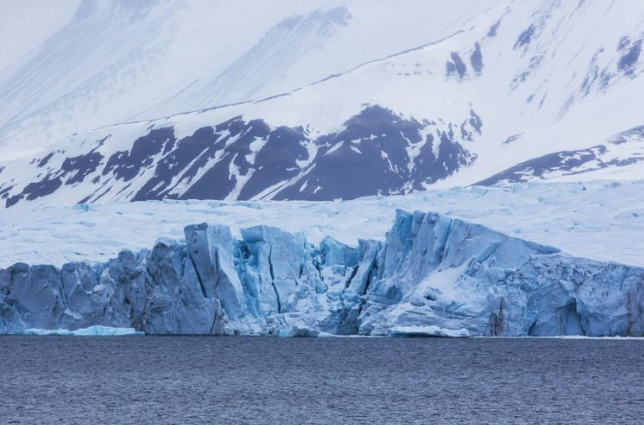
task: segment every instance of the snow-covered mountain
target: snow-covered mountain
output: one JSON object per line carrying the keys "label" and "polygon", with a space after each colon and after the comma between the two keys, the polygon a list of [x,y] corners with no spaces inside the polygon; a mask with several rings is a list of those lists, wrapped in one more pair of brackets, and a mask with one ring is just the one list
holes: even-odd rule
{"label": "snow-covered mountain", "polygon": [[513,1],[485,2],[278,2],[143,2],[83,2],[71,22],[44,44],[40,51],[0,81],[0,136],[7,149],[39,148],[67,132],[74,133],[33,156],[0,164],[0,196],[7,207],[28,202],[62,204],[158,199],[346,199],[375,194],[403,194],[432,187],[546,179],[644,178],[644,144],[641,112],[643,87],[641,49],[644,32],[644,4],[636,1]]}
{"label": "snow-covered mountain", "polygon": [[[264,97],[287,91],[372,60],[442,37],[484,7],[471,0],[447,7],[439,2],[334,0],[278,0],[233,2],[222,0],[140,0],[82,0],[76,14],[37,50],[28,49],[21,61],[0,65],[0,152],[38,148],[57,142],[73,133],[136,119],[151,119],[192,110]],[[22,34],[16,33],[10,40],[19,46]],[[30,7],[44,9],[42,5],[32,3]]]}

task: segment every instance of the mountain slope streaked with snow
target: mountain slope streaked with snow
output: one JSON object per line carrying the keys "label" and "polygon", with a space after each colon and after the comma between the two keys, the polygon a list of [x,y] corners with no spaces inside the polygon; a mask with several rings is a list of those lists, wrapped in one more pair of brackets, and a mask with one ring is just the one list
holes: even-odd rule
{"label": "mountain slope streaked with snow", "polygon": [[83,0],[72,20],[49,39],[25,61],[0,67],[5,68],[0,76],[0,153],[36,148],[55,143],[73,133],[135,119],[147,119],[269,96],[298,87],[365,62],[441,37],[454,25],[469,19],[484,7],[471,0],[449,8],[438,2],[392,1],[365,2],[353,0],[276,1],[174,0]]}
{"label": "mountain slope streaked with snow", "polygon": [[[211,48],[205,56],[197,54],[199,43],[189,54],[197,63],[180,69],[167,63],[182,51],[172,43],[188,41],[187,27],[200,7],[167,1],[144,3],[84,2],[72,23],[55,36],[27,72],[2,81],[8,124],[0,124],[0,133],[18,145],[23,130],[38,132],[43,128],[29,120],[69,124],[42,111],[55,110],[81,121],[87,114],[116,124],[88,131],[89,123],[68,125],[78,133],[29,158],[0,164],[0,199],[6,207],[30,202],[59,204],[164,199],[282,199],[327,200],[408,193],[433,187],[549,179],[570,180],[644,177],[642,99],[634,94],[644,91],[640,53],[644,32],[644,3],[633,1],[531,1],[458,2],[446,7],[443,2],[380,2],[374,3],[321,1],[294,6],[286,3],[258,19],[250,34]],[[50,81],[67,70],[44,53],[59,50],[67,35],[86,31],[88,25],[96,26],[96,56],[114,39],[110,25],[123,25],[121,46],[108,69],[92,58],[73,71],[97,76],[63,96]],[[33,100],[40,90],[52,98],[44,110]],[[261,11],[264,6],[245,1],[235,12]],[[53,78],[31,86],[40,71],[49,66]],[[103,115],[83,104],[97,100],[107,106]],[[222,20],[230,12],[225,3],[216,3]],[[141,69],[169,69],[157,78]],[[71,57],[85,48],[71,43]]]}

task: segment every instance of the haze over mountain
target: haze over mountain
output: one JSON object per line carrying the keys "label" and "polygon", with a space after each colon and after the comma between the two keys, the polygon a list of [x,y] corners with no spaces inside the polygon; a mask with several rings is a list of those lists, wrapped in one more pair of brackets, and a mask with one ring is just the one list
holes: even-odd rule
{"label": "haze over mountain", "polygon": [[0,150],[8,158],[39,149],[20,160],[0,163],[0,196],[7,207],[26,202],[63,204],[174,198],[227,199],[346,199],[375,194],[402,194],[429,188],[539,179],[573,180],[603,178],[631,179],[644,177],[643,102],[635,93],[643,92],[641,46],[644,35],[644,4],[636,1],[463,1],[456,2],[378,1],[182,2],[167,0],[137,2],[84,0],[70,21],[25,59],[7,67],[0,81]]}
{"label": "haze over mountain", "polygon": [[[482,7],[471,1],[448,9],[437,3],[348,1],[346,6],[339,0],[230,2],[224,1],[177,1],[173,0],[113,1],[83,0],[69,22],[34,51],[32,46],[20,46],[20,41],[11,43],[33,52],[21,61],[3,64],[6,70],[2,77],[2,144],[9,149],[20,141],[30,147],[39,147],[59,140],[74,132],[136,119],[146,119],[271,95],[292,89],[371,60],[429,41],[448,33],[450,25],[467,19]],[[38,128],[25,135],[23,127],[35,124]]]}

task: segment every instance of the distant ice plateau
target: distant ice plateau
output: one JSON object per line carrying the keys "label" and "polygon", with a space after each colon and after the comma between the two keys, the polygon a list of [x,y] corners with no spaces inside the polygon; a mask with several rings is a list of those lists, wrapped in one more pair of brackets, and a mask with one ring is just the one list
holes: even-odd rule
{"label": "distant ice plateau", "polygon": [[644,238],[635,236],[644,234],[644,181],[600,181],[580,183],[554,183],[536,182],[487,187],[474,186],[465,188],[435,189],[403,196],[375,196],[340,202],[278,201],[181,201],[173,200],[66,206],[39,205],[32,207],[26,203],[0,212],[0,269],[18,262],[33,264],[49,264],[59,267],[68,262],[104,263],[126,248],[136,252],[151,247],[159,237],[169,237],[180,241],[184,239],[183,229],[186,224],[204,222],[228,225],[234,237],[241,238],[240,229],[260,224],[277,227],[291,233],[303,233],[312,244],[319,244],[327,235],[349,246],[357,246],[359,239],[383,240],[394,221],[395,209],[433,211],[487,226],[502,233],[547,245],[555,246],[572,255],[597,260],[644,266]]}

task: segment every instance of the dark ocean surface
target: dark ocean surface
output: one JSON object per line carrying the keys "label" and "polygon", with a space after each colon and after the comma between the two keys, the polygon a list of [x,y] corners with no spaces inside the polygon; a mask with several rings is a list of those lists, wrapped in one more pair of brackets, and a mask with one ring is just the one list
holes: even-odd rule
{"label": "dark ocean surface", "polygon": [[644,340],[496,339],[281,338],[271,337],[36,337],[0,336],[0,424],[385,424],[520,424],[524,423],[599,424],[644,424]]}

